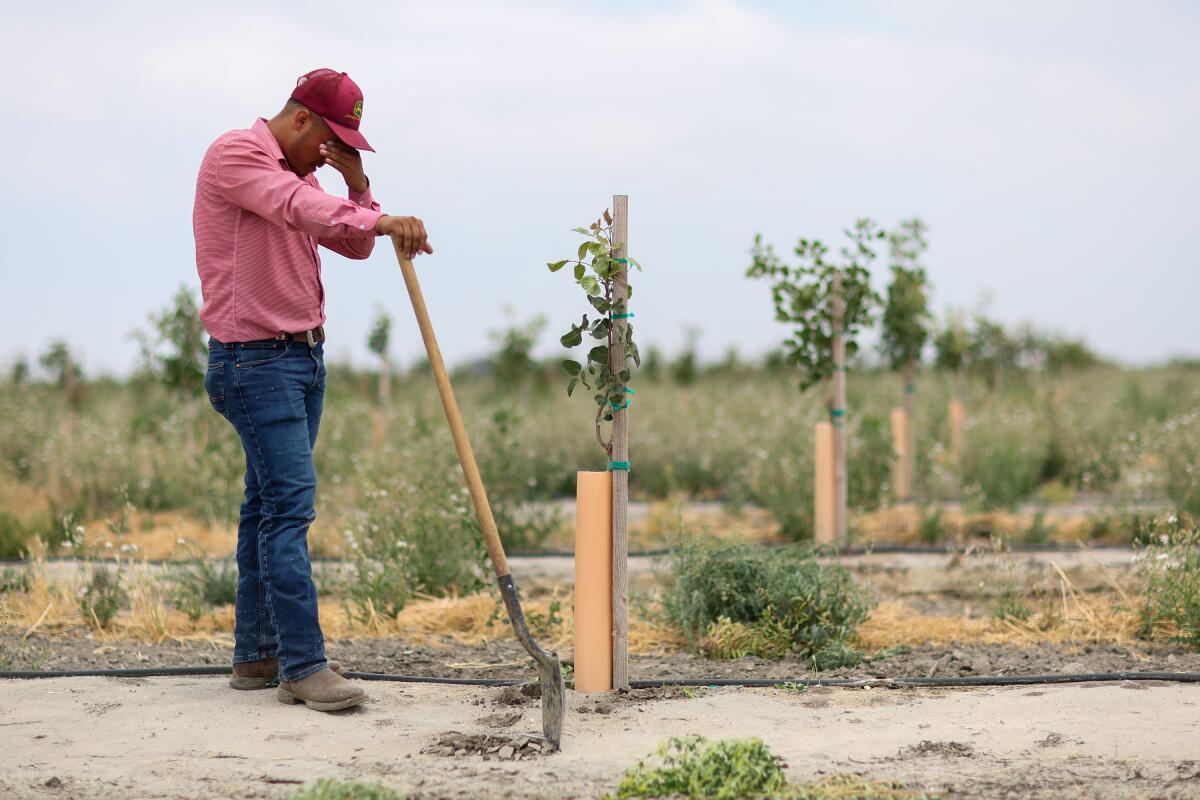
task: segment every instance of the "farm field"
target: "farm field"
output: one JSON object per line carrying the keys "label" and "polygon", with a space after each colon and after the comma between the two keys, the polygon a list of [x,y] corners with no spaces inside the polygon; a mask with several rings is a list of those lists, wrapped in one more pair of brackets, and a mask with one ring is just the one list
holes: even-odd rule
{"label": "farm field", "polygon": [[[850,373],[848,449],[852,542],[941,542],[962,533],[999,534],[1010,541],[1084,540],[1129,541],[1160,511],[1200,512],[1193,464],[1200,445],[1200,369],[1180,366],[1137,370],[1101,367],[1052,376],[1016,369],[999,389],[935,372],[922,376],[917,397],[914,497],[898,524],[888,524],[893,461],[888,416],[903,394],[900,379],[885,372]],[[192,392],[183,396],[145,378],[127,383],[91,382],[72,403],[52,384],[0,385],[0,468],[6,476],[0,496],[0,556],[16,557],[31,536],[93,554],[169,557],[181,538],[210,555],[227,555],[242,489],[242,452],[229,426]],[[692,370],[683,381],[675,364],[646,369],[631,413],[632,495],[652,517],[632,546],[657,546],[694,520],[673,518],[674,507],[706,500],[745,518],[710,522],[718,536],[739,525],[758,538],[804,539],[812,537],[813,425],[828,413],[820,396],[797,392],[794,375],[735,362]],[[333,368],[316,459],[319,479],[318,516],[309,534],[314,557],[345,557],[380,524],[401,521],[410,539],[435,515],[462,516],[456,494],[464,492],[432,380],[418,368],[396,378],[386,408],[373,401],[375,377]],[[549,364],[512,385],[467,371],[456,377],[456,387],[508,549],[569,548],[571,519],[554,511],[556,500],[573,497],[576,471],[604,469],[604,455],[590,435],[592,410],[549,387]],[[961,397],[967,409],[962,457],[950,454],[947,409],[951,397]]]}
{"label": "farm field", "polygon": [[[667,732],[727,734],[715,716],[727,703],[750,703],[781,726],[756,728],[798,786],[841,772],[908,787],[893,796],[1055,795],[1083,769],[1097,797],[1124,797],[1131,787],[1182,798],[1190,781],[1166,744],[1122,752],[1081,718],[1052,711],[1079,698],[1142,696],[1178,710],[1192,702],[1187,685],[1136,682],[977,690],[801,688],[811,680],[994,677],[1131,672],[1200,673],[1193,615],[1163,583],[1198,580],[1192,559],[1172,573],[1154,565],[1178,563],[1196,511],[1190,464],[1200,445],[1200,372],[1185,366],[1140,370],[1100,367],[1048,377],[1016,370],[1000,389],[931,372],[920,381],[915,497],[894,500],[888,410],[899,395],[896,378],[882,372],[850,375],[851,548],[812,550],[813,425],[826,410],[781,373],[726,363],[681,382],[667,367],[639,382],[632,438],[630,676],[635,680],[759,679],[795,689],[646,689],[625,700],[572,694],[565,766],[542,767],[540,759],[501,768],[469,753],[442,771],[437,742],[447,734],[512,736],[531,724],[521,715],[495,731],[481,719],[496,690],[370,683],[376,700],[354,721],[405,735],[295,771],[289,761],[217,779],[202,743],[185,748],[142,731],[148,762],[185,764],[191,790],[282,797],[320,776],[373,776],[414,796],[445,796],[451,781],[470,797],[472,780],[501,780],[509,796],[563,797],[612,790],[622,768],[650,754]],[[181,399],[155,383],[98,383],[73,403],[50,385],[3,389],[3,536],[11,561],[0,567],[0,660],[7,670],[70,670],[227,665],[232,649],[233,551],[240,457],[233,435],[199,399]],[[335,373],[317,457],[320,491],[311,544],[329,653],[354,671],[445,678],[528,680],[528,662],[486,577],[477,531],[429,379],[418,370],[396,377],[387,408],[375,403],[372,375]],[[534,633],[572,666],[574,472],[604,466],[587,434],[591,412],[537,384],[501,389],[490,375],[465,372],[455,378]],[[773,552],[824,588],[838,639],[822,645],[751,610],[737,620],[680,604],[680,596],[738,590],[735,575],[773,581]],[[17,797],[56,777],[85,797],[108,797],[141,785],[115,761],[102,781],[51,715],[37,713],[34,698],[58,683],[24,682],[4,723],[63,738],[65,756],[50,774],[36,765],[7,779]],[[219,678],[93,679],[70,683],[66,691],[114,725],[138,697],[161,686],[210,699],[225,686]],[[805,736],[825,729],[856,743],[853,726],[869,712],[882,738],[820,759]],[[968,407],[963,457],[949,454],[946,408],[956,388]],[[620,747],[597,760],[571,747],[634,723]],[[991,704],[1022,719],[1020,732],[966,722]],[[414,717],[425,702],[462,708],[434,724]],[[783,726],[797,702],[815,728]],[[1115,706],[1125,741],[1132,722]]]}
{"label": "farm field", "polygon": [[1200,6],[1177,2],[1083,4],[701,0],[593,5],[529,0],[375,4],[359,13],[298,13],[294,3],[115,3],[16,6],[0,29],[9,116],[4,206],[4,338],[0,350],[0,800],[1075,800],[1200,800],[1200,343],[1195,332],[1195,206]]}

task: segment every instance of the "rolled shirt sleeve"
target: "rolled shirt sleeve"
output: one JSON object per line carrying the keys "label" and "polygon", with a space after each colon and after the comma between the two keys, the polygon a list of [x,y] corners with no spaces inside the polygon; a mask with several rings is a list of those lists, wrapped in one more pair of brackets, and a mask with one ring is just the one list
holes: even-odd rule
{"label": "rolled shirt sleeve", "polygon": [[374,219],[367,228],[371,234],[371,239],[360,236],[336,237],[319,237],[318,241],[320,245],[351,259],[361,260],[369,257],[375,244],[375,225],[381,215],[381,205],[375,201],[369,187],[363,192],[349,191],[349,201],[364,209],[368,209],[375,213]]}

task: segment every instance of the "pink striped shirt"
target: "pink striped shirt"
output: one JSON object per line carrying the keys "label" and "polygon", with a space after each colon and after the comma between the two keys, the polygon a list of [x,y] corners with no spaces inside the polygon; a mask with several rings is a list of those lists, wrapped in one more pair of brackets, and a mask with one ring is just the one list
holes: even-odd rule
{"label": "pink striped shirt", "polygon": [[290,170],[279,146],[264,119],[257,120],[250,129],[231,130],[214,141],[205,154],[198,175],[193,218],[197,265],[203,298],[200,316],[209,334],[220,341],[233,342],[276,337],[280,333],[298,333],[323,325],[326,319],[318,244],[352,259],[366,259],[373,249],[376,223],[382,214],[369,192],[350,192],[348,201],[323,192],[314,174],[300,178]]}

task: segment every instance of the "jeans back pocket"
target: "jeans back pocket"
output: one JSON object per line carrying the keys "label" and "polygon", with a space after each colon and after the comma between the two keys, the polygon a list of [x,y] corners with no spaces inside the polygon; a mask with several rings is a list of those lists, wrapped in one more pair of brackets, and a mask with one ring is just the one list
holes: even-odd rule
{"label": "jeans back pocket", "polygon": [[224,416],[227,409],[227,404],[225,390],[225,361],[219,361],[215,364],[210,364],[204,379],[204,387],[211,405],[219,413]]}

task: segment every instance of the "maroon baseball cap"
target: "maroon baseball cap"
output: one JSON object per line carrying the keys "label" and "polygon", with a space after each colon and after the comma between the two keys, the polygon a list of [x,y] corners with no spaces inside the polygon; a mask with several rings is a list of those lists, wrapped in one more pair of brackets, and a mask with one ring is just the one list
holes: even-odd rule
{"label": "maroon baseball cap", "polygon": [[376,152],[359,131],[363,106],[363,95],[357,84],[345,73],[321,67],[299,77],[290,98],[300,103],[323,119],[343,143],[355,149]]}

